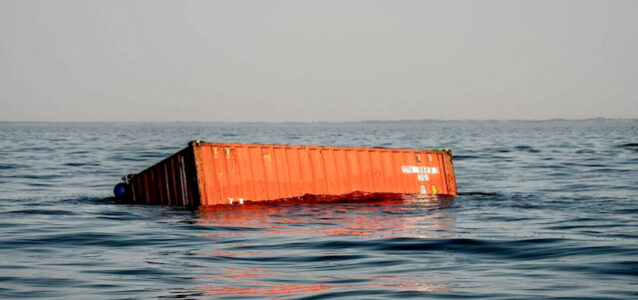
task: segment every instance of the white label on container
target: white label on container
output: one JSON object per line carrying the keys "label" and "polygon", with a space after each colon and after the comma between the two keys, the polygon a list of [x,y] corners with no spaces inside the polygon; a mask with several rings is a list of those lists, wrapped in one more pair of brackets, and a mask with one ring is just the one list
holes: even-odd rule
{"label": "white label on container", "polygon": [[439,172],[438,168],[434,167],[430,167],[412,166],[402,166],[402,172],[405,173],[419,173],[434,174],[438,174]]}
{"label": "white label on container", "polygon": [[421,181],[429,181],[429,176],[426,174],[418,174],[418,180]]}

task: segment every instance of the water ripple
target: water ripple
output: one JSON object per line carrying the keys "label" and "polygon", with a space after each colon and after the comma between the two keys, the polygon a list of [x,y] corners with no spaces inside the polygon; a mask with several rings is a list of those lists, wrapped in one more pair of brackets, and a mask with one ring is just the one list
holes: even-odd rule
{"label": "water ripple", "polygon": [[[321,299],[326,298],[367,298],[637,299],[638,192],[637,135],[636,121],[467,122],[379,122],[335,124],[74,124],[0,123],[0,298],[176,299],[261,298]],[[120,205],[106,198],[121,175],[136,172],[180,149],[195,137],[210,141],[427,148],[452,147],[460,194],[454,198],[436,198],[392,200],[384,199],[363,203],[249,205],[193,210],[162,206]]]}

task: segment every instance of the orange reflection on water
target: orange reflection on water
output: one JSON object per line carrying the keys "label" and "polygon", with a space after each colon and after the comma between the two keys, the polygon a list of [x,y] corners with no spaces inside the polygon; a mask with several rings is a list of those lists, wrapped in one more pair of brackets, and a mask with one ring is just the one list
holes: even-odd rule
{"label": "orange reflection on water", "polygon": [[[444,209],[454,204],[453,198],[419,197],[405,197],[361,202],[315,203],[290,204],[285,202],[274,204],[252,204],[209,207],[198,212],[197,225],[211,227],[211,231],[202,234],[211,239],[210,248],[194,254],[203,257],[212,257],[215,265],[210,268],[208,274],[194,278],[202,284],[197,288],[209,296],[232,296],[245,295],[282,298],[320,293],[345,288],[375,289],[382,288],[399,291],[446,292],[451,291],[451,285],[438,283],[443,278],[420,274],[409,276],[384,274],[383,268],[379,269],[372,264],[370,268],[376,271],[351,274],[347,271],[340,271],[339,265],[356,264],[365,266],[367,258],[359,259],[357,253],[362,249],[312,248],[312,241],[329,241],[378,240],[380,244],[385,239],[401,237],[420,238],[449,238],[451,234],[456,214]],[[290,242],[303,245],[286,250]],[[387,259],[395,259],[390,255],[384,254]],[[324,267],[336,268],[332,272]]]}
{"label": "orange reflection on water", "polygon": [[388,275],[381,276],[374,276],[375,281],[368,284],[371,286],[376,286],[398,290],[407,291],[432,292],[443,293],[447,293],[452,292],[452,286],[448,284],[444,285],[438,284],[434,284],[423,281],[423,278],[416,277]]}
{"label": "orange reflection on water", "polygon": [[216,296],[243,295],[257,296],[261,297],[268,296],[272,297],[275,296],[281,296],[277,298],[288,298],[283,295],[294,294],[304,294],[324,292],[337,287],[336,285],[324,284],[290,284],[276,283],[272,282],[267,285],[248,287],[222,286],[206,285],[200,287],[200,290],[210,295]]}
{"label": "orange reflection on water", "polygon": [[[454,199],[450,197],[437,197],[413,195],[405,195],[398,199],[394,198],[369,201],[325,203],[301,203],[289,204],[285,202],[281,202],[274,204],[265,204],[259,203],[240,205],[223,205],[206,207],[198,211],[198,225],[209,226],[228,227],[240,230],[206,233],[205,237],[228,237],[250,235],[254,234],[250,229],[261,230],[263,235],[301,235],[305,234],[344,235],[370,235],[379,238],[404,237],[432,237],[443,238],[447,237],[446,231],[450,230],[454,220],[447,211],[437,211],[442,208],[448,207],[454,204]],[[415,206],[418,210],[427,210],[428,214],[418,215],[405,214],[415,210]],[[431,235],[436,231],[437,236]]]}
{"label": "orange reflection on water", "polygon": [[275,282],[264,282],[262,278],[281,278],[282,274],[263,268],[227,268],[222,274],[198,277],[197,281],[209,282],[228,283],[226,284],[206,284],[199,286],[199,290],[204,292],[209,295],[215,296],[246,295],[262,297],[269,297],[286,298],[282,295],[315,293],[329,290],[338,287],[338,285],[321,283],[313,284],[306,284],[294,283],[294,284]]}

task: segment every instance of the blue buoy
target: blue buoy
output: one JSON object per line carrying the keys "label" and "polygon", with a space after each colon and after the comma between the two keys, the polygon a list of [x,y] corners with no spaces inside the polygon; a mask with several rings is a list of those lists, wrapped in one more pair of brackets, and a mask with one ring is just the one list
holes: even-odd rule
{"label": "blue buoy", "polygon": [[122,183],[118,183],[114,188],[114,193],[117,198],[123,198],[126,196],[127,192],[127,186],[125,183],[121,182]]}

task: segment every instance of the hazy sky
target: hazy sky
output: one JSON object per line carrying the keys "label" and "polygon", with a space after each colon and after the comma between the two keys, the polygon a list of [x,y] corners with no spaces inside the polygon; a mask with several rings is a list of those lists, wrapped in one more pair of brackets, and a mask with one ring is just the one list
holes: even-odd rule
{"label": "hazy sky", "polygon": [[614,118],[638,118],[638,1],[346,1],[47,1],[0,0],[0,121],[328,121],[408,119],[532,119],[609,117]]}

